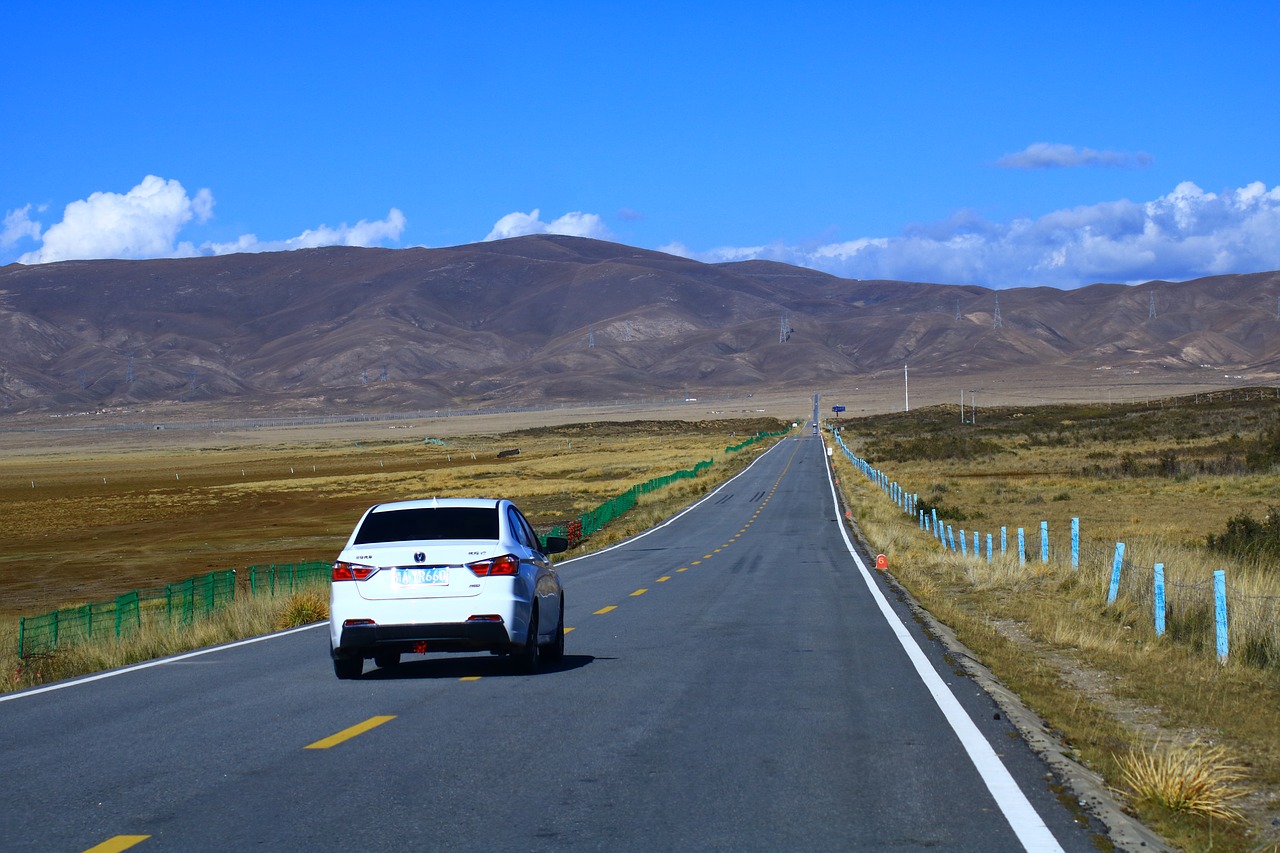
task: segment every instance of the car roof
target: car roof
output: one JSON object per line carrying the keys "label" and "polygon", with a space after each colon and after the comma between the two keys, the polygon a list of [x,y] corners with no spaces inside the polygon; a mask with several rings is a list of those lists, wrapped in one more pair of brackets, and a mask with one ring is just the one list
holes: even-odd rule
{"label": "car roof", "polygon": [[394,510],[443,508],[452,507],[487,508],[496,508],[503,500],[488,498],[430,498],[383,503],[373,506],[369,512],[378,512]]}

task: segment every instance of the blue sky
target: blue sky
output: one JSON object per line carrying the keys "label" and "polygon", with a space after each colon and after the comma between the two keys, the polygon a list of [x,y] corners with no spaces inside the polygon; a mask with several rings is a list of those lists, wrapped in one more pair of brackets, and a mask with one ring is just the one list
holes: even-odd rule
{"label": "blue sky", "polygon": [[1062,287],[1280,269],[1280,89],[1280,3],[1169,3],[528,3],[84,4],[52,2],[25,5],[11,21],[0,150],[0,264],[92,257],[161,257],[291,249],[315,245],[444,246],[537,232],[573,233],[714,261],[764,256],[852,277]]}

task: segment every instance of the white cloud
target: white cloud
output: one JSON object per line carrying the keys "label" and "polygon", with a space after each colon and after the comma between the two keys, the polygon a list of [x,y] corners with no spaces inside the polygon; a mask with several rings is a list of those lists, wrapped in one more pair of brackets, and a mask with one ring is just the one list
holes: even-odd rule
{"label": "white cloud", "polygon": [[191,253],[191,244],[177,242],[177,234],[189,221],[205,222],[212,214],[214,199],[209,189],[201,189],[191,198],[179,182],[148,175],[135,187],[123,195],[111,192],[97,192],[84,199],[66,205],[62,220],[44,231],[41,248],[20,256],[19,262],[29,264],[71,259],[172,257]]}
{"label": "white cloud", "polygon": [[31,219],[32,204],[28,204],[23,207],[7,212],[0,227],[0,249],[12,247],[23,239],[40,240],[41,224]]}
{"label": "white cloud", "polygon": [[289,239],[265,241],[250,233],[228,242],[206,242],[197,248],[191,241],[179,240],[180,231],[191,222],[204,223],[211,218],[215,201],[211,190],[203,188],[190,197],[180,182],[149,175],[127,193],[99,192],[66,205],[62,220],[42,232],[40,223],[31,219],[32,204],[6,213],[0,233],[0,249],[7,248],[26,238],[40,243],[40,247],[17,258],[20,263],[34,264],[73,259],[125,258],[137,259],[288,250],[332,245],[373,246],[398,239],[406,227],[406,218],[399,209],[392,208],[385,219],[330,226],[322,225]]}
{"label": "white cloud", "polygon": [[361,220],[353,226],[342,223],[336,227],[322,225],[314,229],[308,229],[299,236],[283,240],[263,241],[253,234],[242,235],[235,241],[221,243],[207,242],[200,247],[203,253],[216,255],[276,251],[285,251],[334,245],[368,247],[380,245],[387,240],[398,240],[408,222],[400,209],[392,208],[384,220]]}
{"label": "white cloud", "polygon": [[1153,158],[1144,152],[1122,152],[1084,148],[1080,149],[1068,144],[1038,142],[1030,145],[1022,151],[1004,155],[994,163],[1000,168],[1033,170],[1038,169],[1088,167],[1096,166],[1130,168],[1148,166]]}
{"label": "white cloud", "polygon": [[574,212],[567,213],[549,223],[545,223],[540,220],[540,210],[535,208],[531,213],[514,212],[504,216],[496,222],[489,234],[485,238],[485,242],[490,241],[534,234],[553,234],[584,237],[603,240],[613,240],[613,235],[597,214]]}
{"label": "white cloud", "polygon": [[1280,185],[1270,190],[1260,182],[1214,194],[1186,181],[1167,194],[1144,204],[1121,200],[1051,212],[1036,219],[1018,219],[1002,224],[963,211],[945,222],[907,228],[897,237],[875,237],[803,247],[780,244],[748,247],[723,247],[695,253],[682,244],[671,244],[661,250],[709,262],[763,258],[814,268],[851,278],[973,283],[996,287],[1044,285],[1069,288],[1100,281],[1135,282],[1157,279],[1183,280],[1206,275],[1280,269]]}

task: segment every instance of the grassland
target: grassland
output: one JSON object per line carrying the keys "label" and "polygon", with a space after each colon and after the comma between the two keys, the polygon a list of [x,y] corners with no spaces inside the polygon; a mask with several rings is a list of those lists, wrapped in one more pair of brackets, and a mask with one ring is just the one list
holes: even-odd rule
{"label": "grassland", "polygon": [[[1280,473],[1274,454],[1280,405],[1272,388],[1127,405],[983,409],[974,423],[961,423],[957,405],[848,422],[842,434],[852,450],[908,489],[957,528],[982,531],[983,556],[950,554],[837,453],[842,491],[871,545],[890,556],[892,574],[1060,734],[1077,756],[1126,796],[1132,810],[1182,849],[1271,850],[1280,837],[1280,684],[1276,616],[1280,598],[1280,560],[1212,551],[1206,544],[1238,517],[1264,518],[1279,501]],[[1219,757],[1223,774],[1244,773],[1223,790],[1243,794],[1220,812],[1185,809],[1126,783],[1125,770],[1156,753],[1183,754],[1188,748]],[[1215,658],[1211,610],[1212,570],[1224,569],[1232,589],[1232,655],[1224,666]],[[1170,600],[1170,632],[1156,637],[1148,587],[1154,562],[1164,562],[1172,590],[1201,600],[1189,617],[1187,600]],[[1011,554],[985,559],[985,533],[994,531],[997,553],[1000,527],[1026,529],[1030,553],[1025,564]],[[1126,542],[1127,573],[1141,582],[1127,584],[1115,605],[1105,601],[1117,541]],[[1081,518],[1082,558],[1078,571],[1070,566],[1068,532],[1072,517]],[[1040,563],[1039,526],[1044,519],[1055,537],[1050,561]],[[1222,817],[1238,808],[1240,819]]]}

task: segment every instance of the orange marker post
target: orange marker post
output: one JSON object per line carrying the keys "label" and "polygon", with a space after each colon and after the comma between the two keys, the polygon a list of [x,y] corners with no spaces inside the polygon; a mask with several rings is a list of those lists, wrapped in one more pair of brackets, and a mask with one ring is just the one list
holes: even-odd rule
{"label": "orange marker post", "polygon": [[876,556],[876,570],[888,570],[888,559],[883,553]]}

